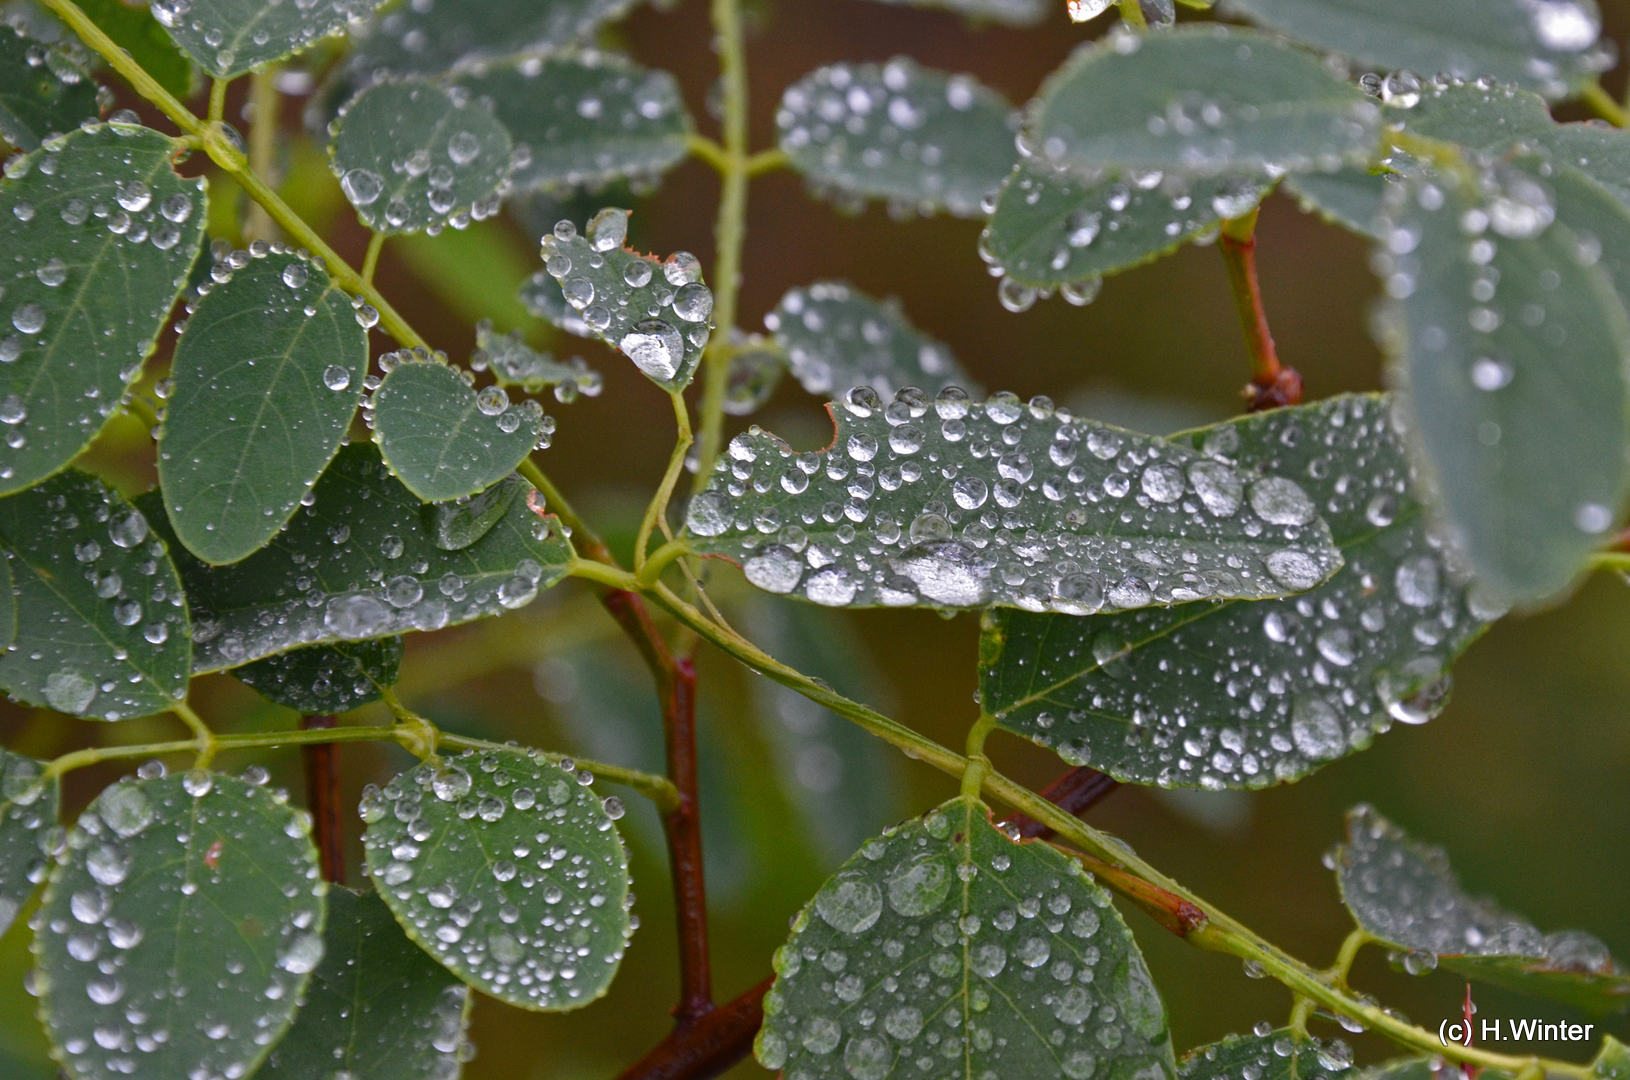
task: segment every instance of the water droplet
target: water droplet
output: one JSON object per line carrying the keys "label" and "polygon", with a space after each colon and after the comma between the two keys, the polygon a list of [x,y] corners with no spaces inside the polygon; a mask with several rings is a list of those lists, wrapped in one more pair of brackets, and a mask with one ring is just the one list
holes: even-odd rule
{"label": "water droplet", "polygon": [[434,773],[431,783],[431,790],[437,798],[445,802],[454,802],[469,794],[472,787],[472,781],[468,772],[457,765],[444,765]]}
{"label": "water droplet", "polygon": [[875,924],[882,912],[882,891],[861,871],[845,871],[835,876],[815,897],[816,912],[829,925],[843,933],[858,934]]}
{"label": "water droplet", "polygon": [[635,324],[632,330],[619,341],[618,348],[631,359],[640,371],[653,379],[664,382],[674,379],[684,359],[685,343],[679,331],[669,324],[660,320],[648,319]]}
{"label": "water droplet", "polygon": [[12,314],[12,324],[21,333],[31,335],[40,333],[44,329],[46,322],[45,310],[38,303],[28,302],[15,309]]}
{"label": "water droplet", "polygon": [[353,168],[345,173],[341,181],[341,186],[348,200],[355,206],[360,207],[370,205],[378,199],[383,191],[384,181],[379,174],[364,168]]}
{"label": "water droplet", "polygon": [[49,287],[58,287],[67,279],[67,266],[60,258],[52,257],[39,267],[36,271],[36,277],[43,284]]}
{"label": "water droplet", "polygon": [[304,286],[309,279],[309,270],[303,263],[293,262],[286,266],[282,272],[281,277],[285,285],[292,289],[298,289]]}

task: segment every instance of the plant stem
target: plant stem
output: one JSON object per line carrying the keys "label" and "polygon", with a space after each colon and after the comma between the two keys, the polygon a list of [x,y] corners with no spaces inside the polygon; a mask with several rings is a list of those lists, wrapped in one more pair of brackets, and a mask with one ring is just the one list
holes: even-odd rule
{"label": "plant stem", "polygon": [[[278,182],[277,143],[280,115],[280,96],[276,86],[276,64],[252,73],[250,87],[251,120],[249,130],[249,167],[273,185]],[[251,206],[243,233],[247,240],[274,239],[276,228],[265,208],[256,203]]]}
{"label": "plant stem", "polygon": [[1147,22],[1140,5],[1139,0],[1116,0],[1122,18],[1126,23],[1138,29],[1143,30],[1147,29]]}
{"label": "plant stem", "polygon": [[197,751],[196,767],[203,768],[208,766],[216,753],[217,738],[208,727],[186,702],[176,702],[172,710],[192,730]]}
{"label": "plant stem", "polygon": [[754,177],[773,171],[788,167],[790,163],[790,156],[784,151],[778,148],[761,151],[749,157],[746,163],[746,169],[749,176]]}
{"label": "plant stem", "polygon": [[[1118,781],[1089,767],[1083,766],[1070,770],[1041,792],[1041,797],[1054,804],[1073,816],[1079,816],[1106,797],[1121,785]],[[1048,840],[1054,835],[1054,830],[1020,813],[1014,813],[1003,820],[1002,824],[1016,827],[1021,838]]]}
{"label": "plant stem", "polygon": [[[344,840],[339,809],[341,800],[340,776],[337,765],[337,746],[333,743],[309,743],[301,748],[305,774],[307,808],[312,817],[312,834],[319,853],[320,866],[324,879],[330,883],[344,884]],[[301,730],[332,730],[337,720],[333,714],[312,714],[301,717]]]}
{"label": "plant stem", "polygon": [[1254,233],[1259,211],[1254,208],[1241,218],[1225,220],[1222,225],[1219,248],[1223,256],[1235,304],[1251,361],[1252,378],[1246,391],[1249,412],[1300,403],[1302,390],[1300,374],[1280,364],[1263,304],[1255,259],[1256,240]]}
{"label": "plant stem", "polygon": [[676,904],[681,992],[675,1011],[676,1025],[680,1030],[698,1021],[713,1011],[708,928],[702,850],[695,726],[696,676],[691,659],[674,660],[674,672],[663,695],[663,716],[668,775],[679,794],[678,803],[664,818]]}
{"label": "plant stem", "polygon": [[570,532],[573,546],[589,559],[609,565],[615,565],[615,560],[606,544],[576,512],[564,495],[529,456],[521,462],[516,471],[543,495],[546,509],[555,515]]}
{"label": "plant stem", "polygon": [[1581,93],[1581,99],[1595,111],[1597,115],[1616,127],[1623,128],[1630,124],[1630,112],[1610,95],[1596,81],[1586,85]]}
{"label": "plant stem", "polygon": [[681,391],[671,391],[670,396],[675,415],[677,434],[676,442],[662,481],[646,509],[637,535],[633,558],[636,572],[641,571],[647,559],[647,551],[652,534],[659,524],[663,527],[664,535],[668,535],[666,516],[668,505],[684,464],[686,454],[694,441],[687,407]]}
{"label": "plant stem", "polygon": [[376,232],[371,237],[365,256],[361,272],[361,278],[367,285],[372,286],[379,258],[386,238],[386,234]]}
{"label": "plant stem", "polygon": [[676,561],[691,553],[689,539],[685,537],[679,537],[662,545],[647,559],[636,576],[641,588],[647,588],[659,578],[664,569]]}
{"label": "plant stem", "polygon": [[701,1019],[687,1026],[679,1026],[642,1058],[619,1075],[618,1080],[709,1080],[730,1068],[747,1055],[763,1020],[762,1001],[774,980],[773,974],[728,1003],[718,1006]]}
{"label": "plant stem", "polygon": [[223,122],[226,96],[231,79],[215,78],[212,82],[208,108],[208,120],[212,123]]}
{"label": "plant stem", "polygon": [[104,57],[113,69],[126,79],[139,95],[153,104],[189,135],[201,135],[205,125],[150,75],[124,49],[120,47],[71,0],[40,0],[66,23],[86,45]]}
{"label": "plant stem", "polygon": [[1361,949],[1375,940],[1369,933],[1361,928],[1355,928],[1344,940],[1338,952],[1337,958],[1327,973],[1336,981],[1336,985],[1344,987],[1352,965]]}

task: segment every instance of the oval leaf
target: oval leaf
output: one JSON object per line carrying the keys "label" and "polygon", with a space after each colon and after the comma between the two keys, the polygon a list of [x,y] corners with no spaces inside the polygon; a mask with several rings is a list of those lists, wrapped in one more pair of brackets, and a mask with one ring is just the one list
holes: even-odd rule
{"label": "oval leaf", "polygon": [[287,1027],[321,954],[326,893],[305,818],[269,791],[237,779],[196,770],[183,777],[121,782],[105,789],[80,819],[45,894],[34,949],[41,992],[40,1012],[59,1063],[80,1080],[157,1079],[190,1075],[248,1076]]}
{"label": "oval leaf", "polygon": [[121,48],[130,53],[132,58],[165,89],[179,99],[185,100],[191,96],[195,86],[193,65],[178,49],[166,30],[154,15],[150,5],[131,7],[121,0],[82,0],[77,6]]}
{"label": "oval leaf", "polygon": [[994,1070],[1005,1076],[1124,1077],[1164,1080],[1175,1075],[1165,1009],[1132,936],[1104,890],[1074,861],[1047,845],[1012,841],[992,824],[986,806],[960,797],[869,842],[836,873],[797,917],[787,943],[775,953],[776,982],[764,999],[765,1022],[754,1048],[762,1066],[820,1080],[879,1080],[929,1074],[973,1080]]}
{"label": "oval leaf", "polygon": [[0,934],[9,928],[39,882],[45,879],[48,866],[44,840],[45,832],[56,826],[60,794],[60,781],[55,777],[43,779],[44,763],[0,748]]}
{"label": "oval leaf", "polygon": [[1593,1013],[1620,1011],[1630,1006],[1630,975],[1613,960],[1603,942],[1580,930],[1543,934],[1526,920],[1462,890],[1442,849],[1417,843],[1368,805],[1359,805],[1347,815],[1347,842],[1336,850],[1336,868],[1343,900],[1360,927],[1383,943],[1430,958],[1465,976],[1517,991],[1552,998]]}
{"label": "oval leaf", "polygon": [[518,164],[511,178],[517,191],[597,188],[617,180],[650,182],[688,156],[687,138],[692,126],[675,78],[667,72],[647,69],[618,56],[593,50],[529,54],[478,64],[458,84],[487,103],[516,143]]}
{"label": "oval leaf", "polygon": [[983,216],[982,202],[995,194],[1017,156],[1013,140],[1016,119],[1009,103],[968,75],[947,75],[900,56],[884,64],[839,64],[822,68],[787,89],[777,116],[780,146],[813,187],[841,201],[857,205],[865,199],[883,199],[908,212],[932,213],[942,209],[958,217]]}
{"label": "oval leaf", "polygon": [[171,526],[189,550],[211,564],[235,563],[259,549],[283,529],[339,447],[361,397],[368,366],[367,336],[343,291],[332,286],[325,272],[303,257],[281,250],[252,260],[213,287],[196,306],[171,364],[174,386],[159,440],[158,473]]}
{"label": "oval leaf", "polygon": [[541,409],[531,400],[513,408],[504,389],[491,385],[478,392],[460,377],[460,371],[444,363],[409,361],[394,366],[371,398],[375,435],[387,464],[407,488],[426,502],[448,501],[481,492],[515,470],[545,433]]}
{"label": "oval leaf", "polygon": [[1096,180],[1106,171],[1128,173],[1155,170],[1196,175],[1274,176],[1368,162],[1376,153],[1380,110],[1355,87],[1336,78],[1313,56],[1261,34],[1217,25],[1152,35],[1115,35],[1082,51],[1050,78],[1031,108],[1022,145],[1054,166],[1066,166]]}
{"label": "oval leaf", "polygon": [[484,0],[479,4],[456,0],[423,0],[416,4],[397,6],[378,16],[362,33],[355,34],[357,49],[348,68],[366,80],[378,71],[399,74],[444,72],[463,61],[472,65],[481,59],[542,50],[592,39],[599,26],[628,12],[637,0]]}
{"label": "oval leaf", "polygon": [[191,665],[189,622],[180,580],[163,541],[150,533],[147,517],[95,478],[72,469],[26,491],[0,501],[0,541],[8,548],[18,601],[19,621],[16,645],[0,656],[0,683],[18,700],[86,718],[118,720],[166,711],[185,696]]}
{"label": "oval leaf", "polygon": [[1377,240],[1377,222],[1386,203],[1389,185],[1393,182],[1390,174],[1375,174],[1359,167],[1347,167],[1333,174],[1310,174],[1285,177],[1281,189],[1296,199],[1304,212],[1316,213],[1327,221],[1360,235]]}
{"label": "oval leaf", "polygon": [[360,811],[368,824],[364,837],[368,867],[386,902],[410,937],[465,982],[508,1003],[540,1012],[578,1009],[603,995],[615,974],[632,931],[626,901],[629,885],[626,850],[600,798],[581,783],[567,761],[532,752],[489,752],[421,766],[394,779],[383,792],[366,792]]}
{"label": "oval leaf", "polygon": [[[470,367],[477,371],[490,370],[499,386],[515,386],[532,395],[554,386],[556,399],[564,403],[575,400],[578,395],[598,396],[603,384],[599,374],[589,369],[581,357],[574,357],[568,362],[555,361],[550,354],[537,352],[525,343],[519,331],[504,335],[497,334],[489,321],[484,320],[476,326],[477,350],[472,353]],[[558,284],[549,278],[549,282],[558,290]]]}
{"label": "oval leaf", "polygon": [[397,682],[403,653],[402,637],[387,637],[368,641],[344,642],[292,650],[233,670],[232,674],[268,700],[308,715],[342,713],[381,699],[381,689]]}
{"label": "oval leaf", "polygon": [[1331,579],[1299,597],[1253,603],[1209,602],[1123,614],[1082,617],[1004,611],[988,622],[981,650],[981,701],[1003,727],[1123,781],[1164,786],[1259,787],[1295,779],[1368,744],[1395,721],[1423,724],[1448,700],[1448,667],[1497,614],[1478,593],[1468,594],[1462,571],[1445,560],[1410,489],[1411,469],[1388,399],[1345,395],[1309,406],[1277,409],[1174,438],[1223,464],[1296,479],[1322,514],[1346,563]]}
{"label": "oval leaf", "polygon": [[154,0],[151,6],[154,15],[186,53],[216,79],[231,78],[273,61],[307,49],[321,38],[343,34],[348,23],[365,19],[383,0],[309,0],[305,3],[267,3],[262,0]]}
{"label": "oval leaf", "polygon": [[0,245],[14,265],[0,303],[0,421],[11,429],[0,452],[0,494],[18,491],[61,469],[97,436],[151,349],[199,249],[205,216],[202,179],[182,179],[169,165],[178,145],[158,132],[123,124],[106,124],[72,133],[9,170],[11,178],[0,184]]}
{"label": "oval leaf", "polygon": [[1352,1059],[1352,1048],[1339,1038],[1328,1042],[1282,1027],[1263,1035],[1230,1035],[1217,1042],[1194,1049],[1181,1060],[1178,1067],[1180,1080],[1232,1080],[1237,1077],[1247,1076],[1263,1080],[1347,1080]]}
{"label": "oval leaf", "polygon": [[956,362],[948,347],[916,329],[905,316],[897,299],[879,301],[839,282],[818,282],[806,288],[791,289],[764,321],[785,354],[792,371],[807,392],[819,395],[842,394],[856,386],[869,386],[886,397],[910,385],[935,393],[952,384],[979,393],[977,386]]}
{"label": "oval leaf", "polygon": [[[370,639],[458,624],[523,606],[565,576],[573,556],[554,519],[531,509],[535,493],[527,484],[528,499],[514,499],[502,520],[466,548],[450,552],[437,546],[433,511],[392,477],[372,443],[344,447],[314,489],[314,500],[271,545],[232,567],[211,567],[179,550],[175,552],[193,614],[196,671],[220,671],[305,645]],[[142,505],[152,508],[155,497],[146,496]]]}
{"label": "oval leaf", "polygon": [[1038,403],[1028,409],[1006,393],[970,410],[966,394],[942,394],[931,411],[925,395],[903,393],[885,410],[874,394],[860,389],[837,412],[837,439],[827,452],[799,454],[757,427],[734,439],[705,490],[688,507],[693,550],[738,561],[755,586],[830,606],[1020,607],[1076,613],[1137,608],[1205,597],[1259,599],[1312,588],[1342,563],[1312,502],[1293,482],[1223,467],[1184,447],[1057,413]]}
{"label": "oval leaf", "polygon": [[453,218],[480,220],[497,212],[500,186],[513,167],[511,136],[491,113],[472,102],[468,92],[418,80],[376,83],[341,108],[338,131],[330,145],[331,165],[350,201],[367,227],[382,233],[437,232]]}
{"label": "oval leaf", "polygon": [[98,117],[97,87],[82,53],[61,44],[49,44],[27,37],[21,26],[0,27],[0,136],[18,150],[33,151],[47,138],[75,130],[82,120]]}
{"label": "oval leaf", "polygon": [[405,937],[379,896],[333,887],[329,892],[323,955],[294,1026],[255,1075],[262,1080],[278,1077],[297,1080],[343,1075],[354,1080],[450,1080],[456,1078],[473,994]]}

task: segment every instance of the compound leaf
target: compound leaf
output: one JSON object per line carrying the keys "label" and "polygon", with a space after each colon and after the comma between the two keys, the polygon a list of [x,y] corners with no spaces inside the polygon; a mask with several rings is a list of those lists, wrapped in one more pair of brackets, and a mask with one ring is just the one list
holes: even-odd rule
{"label": "compound leaf", "polygon": [[1328,578],[1342,562],[1312,501],[1291,479],[1255,477],[1173,443],[1070,417],[1038,402],[1027,408],[1009,393],[972,407],[961,391],[945,391],[931,405],[922,391],[902,392],[886,409],[874,393],[862,387],[851,392],[837,417],[836,439],[829,451],[800,454],[756,427],[734,439],[705,490],[691,502],[687,518],[694,551],[738,561],[755,586],[830,606],[1020,607],[1083,614],[1209,597],[1260,599],[1305,590]]}
{"label": "compound leaf", "polygon": [[526,52],[537,52],[591,39],[602,24],[622,16],[635,5],[636,0],[501,0],[470,3],[465,0],[422,0],[414,4],[395,6],[380,15],[362,31],[354,34],[358,46],[349,66],[354,75],[367,79],[384,72],[399,74],[445,72],[462,61],[473,66],[478,60]]}
{"label": "compound leaf", "polygon": [[1600,17],[1594,0],[1569,0],[1565,3],[1531,3],[1526,0],[1437,0],[1423,5],[1412,0],[1225,0],[1224,11],[1250,19],[1321,50],[1331,50],[1384,69],[1403,69],[1422,74],[1444,73],[1464,78],[1483,76],[1537,90],[1555,99],[1576,91],[1612,65],[1612,57],[1599,45]]}
{"label": "compound leaf", "polygon": [[765,1021],[754,1048],[762,1066],[819,1080],[882,1080],[950,1066],[952,1076],[970,1080],[998,1069],[1005,1076],[1123,1077],[1168,1080],[1176,1075],[1164,1007],[1135,942],[1105,891],[1073,860],[1043,843],[1014,841],[994,826],[985,805],[960,797],[872,839],[832,876],[794,921],[791,937],[775,954],[776,981],[764,1000]]}
{"label": "compound leaf", "polygon": [[1436,962],[1464,976],[1525,993],[1551,998],[1596,1014],[1630,1009],[1630,975],[1613,960],[1603,942],[1580,930],[1543,934],[1526,920],[1462,890],[1442,849],[1418,843],[1368,805],[1359,805],[1347,815],[1347,842],[1336,850],[1336,870],[1343,900],[1359,926],[1382,943],[1417,955],[1415,966],[1429,966]]}
{"label": "compound leaf", "polygon": [[60,794],[60,782],[55,776],[43,780],[44,764],[26,756],[0,749],[0,934],[8,929],[48,869],[44,833],[56,825]]}
{"label": "compound leaf", "polygon": [[1031,108],[1024,134],[1025,145],[1045,162],[1069,168],[1095,180],[1107,171],[1272,177],[1284,173],[1335,169],[1343,163],[1367,164],[1378,148],[1380,109],[1357,88],[1335,77],[1313,56],[1260,33],[1217,25],[1146,36],[1117,35],[1084,49],[1050,78]]}
{"label": "compound leaf", "polygon": [[18,149],[32,152],[49,136],[74,131],[83,119],[98,117],[97,87],[82,55],[62,43],[52,44],[36,41],[25,35],[21,27],[0,27],[0,137]]}
{"label": "compound leaf", "polygon": [[1248,1075],[1260,1080],[1334,1080],[1347,1077],[1352,1059],[1352,1049],[1340,1039],[1327,1042],[1282,1027],[1265,1035],[1230,1035],[1217,1042],[1194,1049],[1178,1063],[1179,1080],[1225,1080]]}
{"label": "compound leaf", "polygon": [[179,539],[193,553],[212,565],[236,562],[252,554],[283,529],[339,447],[361,397],[368,366],[367,336],[344,291],[333,286],[325,272],[302,257],[281,250],[247,261],[201,298],[177,347],[172,366],[174,386],[159,439],[158,472],[169,519]]}
{"label": "compound leaf", "polygon": [[[365,640],[458,624],[523,606],[564,576],[573,556],[553,518],[532,510],[532,488],[519,481],[530,497],[511,500],[502,517],[465,548],[447,551],[438,545],[437,507],[426,507],[391,475],[372,443],[345,446],[313,489],[314,499],[270,545],[238,564],[214,568],[178,549],[175,553],[192,611],[196,672],[223,670],[306,645]],[[156,508],[154,495],[147,495],[140,505]]]}
{"label": "compound leaf", "polygon": [[379,895],[332,887],[329,892],[324,954],[295,1023],[255,1076],[303,1080],[340,1074],[358,1080],[444,1080],[457,1076],[472,993],[406,938]]}
{"label": "compound leaf", "polygon": [[789,291],[764,321],[805,391],[818,395],[841,394],[856,386],[869,386],[887,398],[909,385],[935,392],[953,385],[979,393],[977,386],[956,362],[948,347],[916,329],[907,319],[897,299],[879,301],[839,282],[821,282]]}
{"label": "compound leaf", "polygon": [[[476,326],[477,351],[472,354],[470,366],[477,371],[490,370],[499,386],[516,387],[534,394],[553,386],[557,400],[568,403],[581,394],[593,397],[599,394],[603,384],[599,374],[590,369],[580,356],[565,362],[555,361],[549,353],[539,353],[526,344],[518,330],[506,335],[497,334],[489,321],[484,320]],[[544,275],[558,294],[558,283]]]}
{"label": "compound leaf", "polygon": [[1368,744],[1395,721],[1424,724],[1448,699],[1448,667],[1497,614],[1443,556],[1411,491],[1408,455],[1388,398],[1341,395],[1314,405],[1277,409],[1172,438],[1230,466],[1295,479],[1322,514],[1346,563],[1334,577],[1299,597],[1253,603],[1207,602],[1121,614],[1088,616],[999,612],[989,618],[981,651],[982,703],[1003,727],[1124,781],[1165,786],[1256,787],[1291,781]]}
{"label": "compound leaf", "polygon": [[17,495],[0,500],[0,542],[7,548],[18,601],[18,629],[15,647],[0,655],[0,685],[21,701],[88,718],[118,720],[166,711],[184,697],[191,673],[190,630],[181,583],[163,541],[150,534],[147,517],[97,479],[71,469]]}
{"label": "compound leaf", "polygon": [[899,5],[939,8],[960,14],[977,23],[988,22],[1024,27],[1033,26],[1045,20],[1050,8],[1049,0],[881,0],[881,2]]}
{"label": "compound leaf", "polygon": [[1316,213],[1327,221],[1360,235],[1376,239],[1377,221],[1385,205],[1388,188],[1393,181],[1388,174],[1375,174],[1358,167],[1348,167],[1331,174],[1314,173],[1285,177],[1281,188],[1296,199],[1304,212]]}
{"label": "compound leaf", "polygon": [[121,124],[102,124],[91,130],[77,130],[15,164],[0,187],[0,247],[6,261],[0,341],[0,422],[11,428],[0,451],[0,495],[18,491],[63,468],[99,433],[150,351],[199,249],[204,224],[202,180],[182,179],[169,165],[177,144],[157,131]]}
{"label": "compound leaf", "polygon": [[983,201],[996,193],[1018,154],[1014,146],[1015,113],[1003,97],[966,75],[948,75],[900,57],[883,64],[838,64],[820,69],[786,89],[777,118],[780,147],[815,189],[857,207],[865,199],[882,199],[909,212],[931,213],[942,209],[958,217],[983,217]]}
{"label": "compound leaf", "polygon": [[297,1004],[322,956],[326,888],[308,832],[309,819],[271,791],[231,777],[194,770],[182,776],[123,781],[105,789],[81,816],[45,893],[34,949],[41,992],[40,1011],[58,1063],[81,1080],[146,1080],[193,1075],[250,1075],[293,1019]]}
{"label": "compound leaf", "polygon": [[546,272],[558,283],[565,301],[590,333],[618,349],[649,379],[671,392],[685,389],[693,377],[712,328],[713,294],[703,282],[699,260],[688,252],[677,252],[664,261],[625,248],[629,211],[607,208],[597,213],[581,236],[571,222],[564,219],[542,238]]}
{"label": "compound leaf", "polygon": [[268,700],[307,715],[343,713],[380,699],[380,686],[392,686],[397,680],[403,653],[403,638],[396,636],[363,641],[344,642],[301,648],[266,658],[233,670],[232,674]]}
{"label": "compound leaf", "polygon": [[366,19],[383,0],[309,0],[305,3],[267,3],[262,0],[153,0],[151,11],[181,49],[214,78],[232,78],[268,63],[309,48],[321,38],[343,34],[348,24]]}
{"label": "compound leaf", "polygon": [[474,65],[458,84],[492,106],[494,115],[507,128],[517,147],[517,166],[511,178],[516,191],[597,188],[617,180],[649,181],[686,158],[691,123],[676,81],[668,72],[644,68],[622,57],[594,50],[520,55]]}
{"label": "compound leaf", "polygon": [[513,408],[503,387],[489,386],[477,393],[453,366],[433,361],[407,361],[394,366],[371,398],[376,438],[385,459],[402,483],[425,502],[448,501],[481,492],[514,471],[544,433],[544,420],[540,407],[530,399]]}
{"label": "compound leaf", "polygon": [[83,0],[77,6],[120,47],[131,54],[132,58],[163,87],[182,101],[191,96],[194,86],[194,67],[178,49],[167,31],[154,15],[150,5],[132,6],[121,0]]}
{"label": "compound leaf", "polygon": [[627,853],[612,821],[623,812],[620,801],[603,801],[580,781],[567,760],[519,751],[468,753],[436,766],[426,764],[396,778],[385,788],[365,791],[361,809],[368,866],[381,895],[410,937],[467,984],[519,1007],[540,1011],[564,1011],[585,1006],[604,994],[615,975],[632,930],[628,909]]}
{"label": "compound leaf", "polygon": [[1507,602],[1534,602],[1564,589],[1619,519],[1629,483],[1624,358],[1630,355],[1630,324],[1621,290],[1630,290],[1630,209],[1571,167],[1550,168],[1548,181],[1515,165],[1501,164],[1488,174],[1486,192],[1423,172],[1390,200],[1375,261],[1391,299],[1382,334],[1412,417],[1409,427],[1427,462],[1451,535],[1481,580]]}
{"label": "compound leaf", "polygon": [[492,114],[471,100],[469,92],[415,79],[380,82],[361,92],[341,109],[337,131],[330,145],[331,164],[347,197],[367,227],[382,233],[437,231],[454,218],[479,220],[497,212],[500,187],[513,166],[511,135]]}

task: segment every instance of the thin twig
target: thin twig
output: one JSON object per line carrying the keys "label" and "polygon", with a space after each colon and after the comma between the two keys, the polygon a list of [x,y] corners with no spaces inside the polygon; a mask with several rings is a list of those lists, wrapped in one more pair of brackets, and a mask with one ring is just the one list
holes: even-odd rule
{"label": "thin twig", "polygon": [[696,674],[690,659],[677,659],[664,694],[663,709],[668,775],[680,794],[678,806],[665,817],[678,924],[681,999],[673,1012],[680,1029],[693,1024],[713,1011],[706,901],[703,868],[695,725],[696,705]]}
{"label": "thin twig", "polygon": [[1606,120],[1615,127],[1623,128],[1630,124],[1630,112],[1603,89],[1599,83],[1592,82],[1584,87],[1581,93],[1581,99],[1595,111],[1599,117]]}
{"label": "thin twig", "polygon": [[763,1021],[762,1000],[775,979],[772,975],[728,1003],[720,1005],[692,1024],[679,1026],[636,1063],[624,1070],[617,1080],[710,1080],[733,1066],[746,1056]]}
{"label": "thin twig", "polygon": [[[333,743],[310,743],[301,747],[305,774],[307,808],[312,817],[312,834],[319,853],[321,871],[325,880],[337,884],[344,884],[344,841],[340,815],[341,792],[337,758],[337,745]],[[301,730],[333,729],[337,724],[333,714],[312,714],[301,717]]]}
{"label": "thin twig", "polygon": [[1219,246],[1226,266],[1235,304],[1251,359],[1252,378],[1245,391],[1249,411],[1255,412],[1281,406],[1299,404],[1302,396],[1301,374],[1279,362],[1263,303],[1255,260],[1257,209],[1253,208],[1247,215],[1223,222]]}

